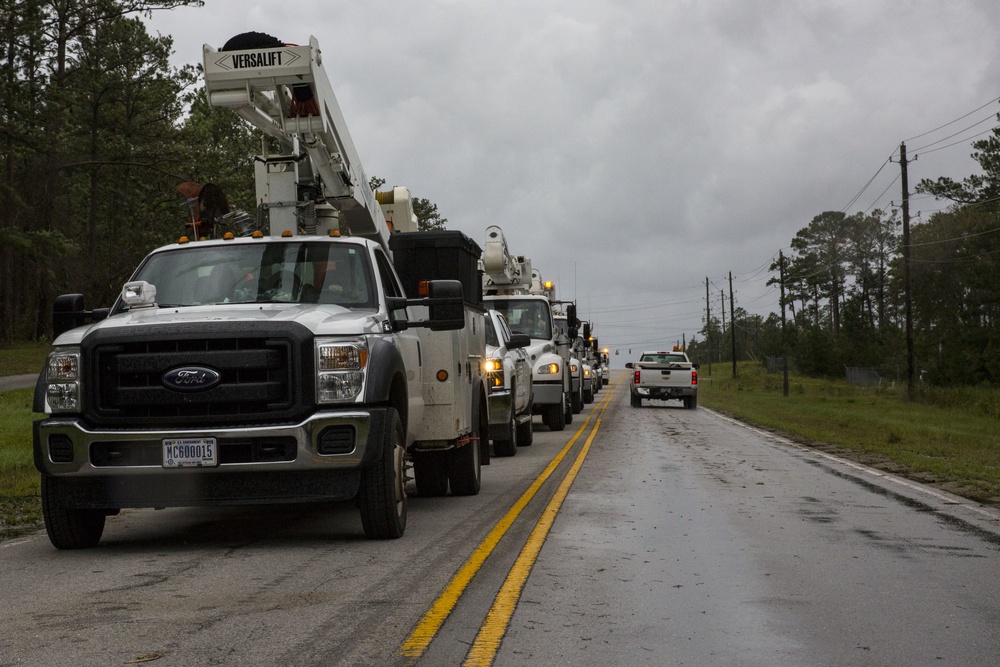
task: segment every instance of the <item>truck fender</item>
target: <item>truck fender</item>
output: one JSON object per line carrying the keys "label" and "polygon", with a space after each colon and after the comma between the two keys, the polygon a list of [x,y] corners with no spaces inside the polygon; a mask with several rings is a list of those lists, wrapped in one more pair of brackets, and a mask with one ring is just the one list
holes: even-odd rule
{"label": "truck fender", "polygon": [[394,406],[400,411],[405,427],[407,405],[406,376],[406,367],[399,349],[388,340],[377,338],[370,342],[368,369],[366,381],[365,403],[386,404],[391,403],[390,393],[394,376],[398,374],[403,380],[401,403]]}

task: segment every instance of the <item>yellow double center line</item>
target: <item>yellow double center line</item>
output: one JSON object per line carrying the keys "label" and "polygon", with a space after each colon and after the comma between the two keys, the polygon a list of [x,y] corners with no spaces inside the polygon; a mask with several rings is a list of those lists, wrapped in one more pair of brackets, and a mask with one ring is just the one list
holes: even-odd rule
{"label": "yellow double center line", "polygon": [[[592,430],[579,454],[537,523],[499,592],[464,664],[468,666],[482,666],[491,664],[514,611],[522,589],[559,509],[579,471],[600,426],[602,416],[614,394],[614,386],[607,397],[598,405],[599,413]],[[401,647],[401,655],[417,659],[425,652],[472,579],[526,506],[552,474],[588,427],[592,416],[588,416],[580,428],[488,534],[449,582]]]}

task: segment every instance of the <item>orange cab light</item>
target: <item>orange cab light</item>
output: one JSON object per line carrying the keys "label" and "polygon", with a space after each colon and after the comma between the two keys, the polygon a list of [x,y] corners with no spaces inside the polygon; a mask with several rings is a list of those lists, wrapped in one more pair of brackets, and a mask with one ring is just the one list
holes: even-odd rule
{"label": "orange cab light", "polygon": [[264,237],[264,233],[260,230],[256,230],[251,234],[252,238],[259,239]]}
{"label": "orange cab light", "polygon": [[425,297],[429,295],[429,281],[420,281],[418,285],[418,292],[420,296]]}
{"label": "orange cab light", "polygon": [[186,244],[190,242],[190,239],[186,236],[181,236],[178,240],[178,244]]}
{"label": "orange cab light", "polygon": [[284,238],[289,238],[293,236],[292,231],[287,229],[283,231],[282,230],[281,237]]}
{"label": "orange cab light", "polygon": [[226,232],[223,236],[223,240],[230,241],[234,239],[235,239],[235,235],[231,232]]}

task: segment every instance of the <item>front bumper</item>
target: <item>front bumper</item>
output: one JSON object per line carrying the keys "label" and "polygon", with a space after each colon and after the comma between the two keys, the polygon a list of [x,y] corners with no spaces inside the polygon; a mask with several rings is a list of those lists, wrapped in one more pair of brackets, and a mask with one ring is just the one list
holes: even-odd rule
{"label": "front bumper", "polygon": [[[373,409],[318,412],[299,423],[251,427],[125,431],[91,430],[77,418],[54,417],[34,422],[34,462],[40,473],[62,478],[72,493],[75,507],[155,507],[316,500],[344,500],[357,494],[361,470],[379,460],[382,455],[383,432],[386,427],[386,409]],[[164,438],[216,438],[219,464],[212,467],[165,468],[162,463]]]}
{"label": "front bumper", "polygon": [[561,381],[550,383],[546,383],[534,382],[532,386],[533,396],[533,405],[540,405],[563,404],[563,386]]}
{"label": "front bumper", "polygon": [[489,408],[489,421],[492,433],[492,426],[501,426],[505,427],[510,424],[511,416],[514,407],[512,393],[508,390],[504,390],[491,393],[488,398]]}

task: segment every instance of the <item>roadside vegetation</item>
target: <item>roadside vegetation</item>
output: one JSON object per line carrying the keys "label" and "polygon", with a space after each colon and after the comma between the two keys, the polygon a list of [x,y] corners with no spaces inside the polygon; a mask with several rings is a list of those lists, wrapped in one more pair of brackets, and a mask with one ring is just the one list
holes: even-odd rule
{"label": "roadside vegetation", "polygon": [[906,401],[906,386],[854,387],[841,380],[821,379],[789,374],[789,395],[784,397],[782,373],[768,374],[761,363],[738,363],[737,378],[732,377],[730,364],[715,365],[711,378],[703,365],[700,376],[699,404],[801,443],[1000,508],[1000,390],[992,388],[917,386],[914,401]]}

